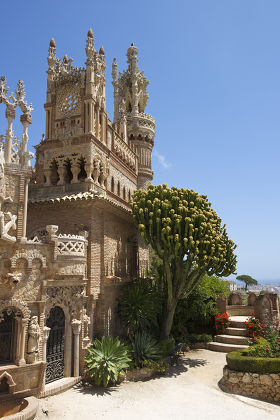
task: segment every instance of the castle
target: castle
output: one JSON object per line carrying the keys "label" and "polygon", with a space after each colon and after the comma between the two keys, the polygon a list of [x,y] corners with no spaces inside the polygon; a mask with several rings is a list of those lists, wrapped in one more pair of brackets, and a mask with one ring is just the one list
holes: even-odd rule
{"label": "castle", "polygon": [[[85,68],[74,67],[70,58],[57,59],[55,40],[50,41],[48,56],[45,133],[37,147],[35,169],[29,164],[33,154],[27,151],[28,128],[31,123],[32,105],[26,102],[23,81],[19,82],[14,94],[9,94],[5,76],[0,79],[0,102],[6,106],[7,130],[0,138],[0,382],[0,396],[46,395],[45,385],[66,377],[78,378],[84,369],[84,356],[95,335],[122,334],[122,329],[117,316],[118,299],[127,283],[146,271],[148,264],[148,249],[137,235],[129,205],[134,189],[146,188],[153,178],[151,155],[154,142],[155,124],[153,117],[145,113],[148,96],[147,89],[148,81],[138,67],[138,49],[132,43],[127,52],[128,70],[118,74],[116,59],[111,66],[114,91],[114,122],[110,121],[106,110],[105,91],[105,55],[103,47],[95,49],[92,29],[87,34]],[[14,135],[13,125],[17,108],[22,112],[20,118],[23,128],[22,141]]]}

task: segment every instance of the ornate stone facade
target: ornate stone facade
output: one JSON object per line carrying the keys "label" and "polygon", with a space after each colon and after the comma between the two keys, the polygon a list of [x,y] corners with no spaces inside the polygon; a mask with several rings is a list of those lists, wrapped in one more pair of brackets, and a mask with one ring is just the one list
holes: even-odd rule
{"label": "ornate stone facade", "polygon": [[[28,393],[35,395],[44,394],[44,384],[65,376],[79,376],[83,369],[85,352],[96,334],[121,334],[122,330],[116,313],[118,300],[127,284],[148,266],[148,250],[138,237],[133,222],[129,202],[135,189],[146,186],[152,181],[151,157],[154,135],[154,119],[144,112],[148,97],[146,89],[148,82],[137,66],[137,49],[132,45],[128,50],[128,69],[117,78],[115,59],[113,65],[113,78],[115,107],[114,122],[109,121],[105,98],[105,56],[103,47],[95,51],[93,33],[89,30],[86,43],[86,68],[74,67],[70,58],[57,59],[54,39],[49,43],[46,109],[46,129],[41,142],[36,148],[35,171],[30,166],[31,153],[27,151],[28,127],[31,123],[32,105],[26,103],[23,82],[19,82],[15,93],[10,94],[4,76],[0,81],[0,102],[6,106],[7,130],[0,138],[0,373],[10,374],[15,385],[15,394],[25,395],[27,383],[22,372],[28,371],[33,381]],[[12,126],[18,107],[22,113],[20,120],[24,129],[21,141],[14,134]]]}

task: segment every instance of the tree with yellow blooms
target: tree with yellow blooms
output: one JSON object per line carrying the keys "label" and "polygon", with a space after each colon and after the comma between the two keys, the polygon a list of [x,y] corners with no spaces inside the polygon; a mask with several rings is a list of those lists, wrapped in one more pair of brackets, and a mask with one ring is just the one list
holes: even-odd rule
{"label": "tree with yellow blooms", "polygon": [[162,339],[168,338],[172,326],[175,310],[179,299],[184,298],[194,289],[199,281],[205,274],[225,277],[235,272],[236,266],[235,244],[228,236],[225,226],[211,206],[206,195],[200,195],[193,190],[172,188],[168,188],[166,184],[156,186],[149,185],[148,190],[136,190],[133,195],[133,200],[131,205],[135,222],[138,230],[145,242],[151,246],[163,263],[164,279],[167,291],[165,316],[162,321],[161,334]]}

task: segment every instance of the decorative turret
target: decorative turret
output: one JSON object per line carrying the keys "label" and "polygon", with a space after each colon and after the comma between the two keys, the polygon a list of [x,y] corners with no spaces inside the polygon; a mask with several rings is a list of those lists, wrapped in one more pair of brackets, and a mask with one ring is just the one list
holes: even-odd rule
{"label": "decorative turret", "polygon": [[132,43],[127,52],[127,57],[128,69],[117,76],[117,66],[115,58],[112,65],[112,74],[114,90],[114,123],[118,126],[122,133],[127,132],[128,141],[135,147],[139,158],[138,163],[138,188],[146,188],[153,178],[151,155],[154,142],[155,130],[155,124],[154,119],[151,115],[144,113],[149,96],[147,92],[148,81],[138,67],[138,48]]}

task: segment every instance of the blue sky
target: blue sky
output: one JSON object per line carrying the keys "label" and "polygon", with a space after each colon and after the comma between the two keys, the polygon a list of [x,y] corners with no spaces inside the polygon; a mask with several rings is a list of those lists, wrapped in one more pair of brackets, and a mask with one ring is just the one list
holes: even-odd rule
{"label": "blue sky", "polygon": [[[86,36],[89,26],[93,29],[96,47],[104,46],[107,66],[107,108],[112,119],[113,103],[111,79],[111,65],[113,57],[117,58],[119,72],[126,67],[126,50],[132,41],[139,48],[139,66],[150,81],[150,98],[146,111],[156,118],[156,133],[153,163],[155,184],[166,182],[170,186],[191,188],[202,194],[207,194],[215,209],[227,225],[230,236],[238,245],[238,274],[248,274],[260,280],[280,280],[279,166],[280,112],[280,0],[261,1],[257,0],[235,0],[125,1],[46,1],[15,1],[1,4],[0,75],[6,75],[10,88],[14,89],[19,78],[24,80],[29,100],[34,104],[33,123],[30,129],[30,143],[34,145],[38,143],[44,130],[44,105],[46,86],[47,54],[50,37],[55,37],[58,57],[66,54],[74,59],[73,65],[84,66]],[[0,134],[7,129],[0,109]]]}

